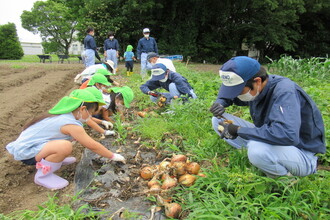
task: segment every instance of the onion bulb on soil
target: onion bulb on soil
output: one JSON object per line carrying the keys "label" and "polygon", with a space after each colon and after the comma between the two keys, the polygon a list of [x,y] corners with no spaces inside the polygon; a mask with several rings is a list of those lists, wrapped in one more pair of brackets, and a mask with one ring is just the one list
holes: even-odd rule
{"label": "onion bulb on soil", "polygon": [[167,169],[171,163],[168,161],[162,161],[159,165],[159,169],[162,170],[162,171]]}
{"label": "onion bulb on soil", "polygon": [[164,181],[161,187],[163,189],[169,189],[176,186],[177,184],[177,179],[175,178],[173,178],[168,175]]}
{"label": "onion bulb on soil", "polygon": [[178,162],[186,162],[187,161],[187,157],[184,155],[173,155],[172,160],[171,158],[171,163]]}
{"label": "onion bulb on soil", "polygon": [[180,214],[182,211],[182,210],[181,206],[177,203],[165,203],[165,214],[167,217],[174,218],[178,218]]}
{"label": "onion bulb on soil", "polygon": [[172,165],[173,170],[173,174],[176,176],[180,176],[186,173],[186,163],[184,162],[180,162],[180,161],[178,162],[174,162]]}
{"label": "onion bulb on soil", "polygon": [[182,175],[179,179],[179,183],[185,186],[192,186],[196,180],[196,177],[190,174],[184,174],[186,175]]}
{"label": "onion bulb on soil", "polygon": [[146,115],[146,112],[140,111],[139,113],[138,111],[138,116],[142,117],[143,119]]}
{"label": "onion bulb on soil", "polygon": [[153,176],[153,169],[151,167],[147,166],[147,167],[142,168],[140,172],[141,177],[146,180],[148,180],[152,178]]}
{"label": "onion bulb on soil", "polygon": [[149,190],[150,193],[155,194],[159,193],[161,191],[161,187],[158,183],[153,185],[152,185]]}
{"label": "onion bulb on soil", "polygon": [[160,173],[156,173],[153,177],[148,183],[148,187],[151,188],[151,186],[158,184],[159,186],[160,182],[159,183],[158,179],[161,174]]}
{"label": "onion bulb on soil", "polygon": [[195,162],[190,162],[192,163],[187,164],[186,169],[188,173],[197,175],[198,174],[200,170],[200,166],[199,164]]}
{"label": "onion bulb on soil", "polygon": [[153,179],[149,181],[148,184],[149,189],[150,188],[154,185],[159,184],[159,182],[155,179]]}

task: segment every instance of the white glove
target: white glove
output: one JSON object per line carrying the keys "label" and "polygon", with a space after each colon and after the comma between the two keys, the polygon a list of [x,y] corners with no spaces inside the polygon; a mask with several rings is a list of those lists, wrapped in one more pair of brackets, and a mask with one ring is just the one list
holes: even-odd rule
{"label": "white glove", "polygon": [[111,160],[116,161],[118,161],[125,162],[125,158],[121,155],[116,153],[113,153],[113,158],[112,156]]}
{"label": "white glove", "polygon": [[110,129],[108,128],[112,129],[113,128],[113,124],[111,122],[104,120],[101,122],[102,124],[103,125],[107,128],[105,129]]}
{"label": "white glove", "polygon": [[107,136],[111,135],[115,135],[115,131],[107,130],[105,130],[104,135]]}
{"label": "white glove", "polygon": [[79,84],[80,82],[81,84],[81,80],[79,80],[81,76],[81,74],[77,74],[75,78],[74,77],[74,82]]}

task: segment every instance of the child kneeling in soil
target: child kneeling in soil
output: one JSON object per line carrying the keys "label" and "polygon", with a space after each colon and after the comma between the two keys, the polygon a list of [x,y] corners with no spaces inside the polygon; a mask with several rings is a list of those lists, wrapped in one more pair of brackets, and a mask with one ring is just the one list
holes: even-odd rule
{"label": "child kneeling in soil", "polygon": [[67,157],[71,154],[73,145],[71,141],[76,140],[85,147],[98,154],[111,160],[124,162],[125,158],[119,154],[114,153],[110,151],[104,146],[90,137],[85,131],[82,124],[89,120],[91,116],[98,108],[98,106],[104,104],[103,100],[99,100],[91,93],[86,90],[74,90],[70,95],[62,98],[47,114],[40,116],[24,126],[23,131],[17,139],[6,146],[6,149],[13,155],[15,160],[19,160],[28,165],[36,165],[37,171],[34,180],[35,183],[50,189],[60,189],[65,187],[69,184],[68,181],[54,174],[62,165],[71,164],[77,160],[73,157]]}

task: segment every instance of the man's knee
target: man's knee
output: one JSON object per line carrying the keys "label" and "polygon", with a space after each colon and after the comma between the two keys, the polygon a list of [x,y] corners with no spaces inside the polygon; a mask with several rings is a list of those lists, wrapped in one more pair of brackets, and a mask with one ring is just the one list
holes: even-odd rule
{"label": "man's knee", "polygon": [[250,162],[254,165],[263,164],[263,162],[261,161],[270,160],[269,156],[270,154],[269,149],[264,143],[255,141],[250,141],[247,143],[248,153],[248,157]]}

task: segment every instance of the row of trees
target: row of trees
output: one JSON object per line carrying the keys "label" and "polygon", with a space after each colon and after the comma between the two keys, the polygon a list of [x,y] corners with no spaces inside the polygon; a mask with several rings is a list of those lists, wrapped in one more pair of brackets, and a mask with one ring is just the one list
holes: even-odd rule
{"label": "row of trees", "polygon": [[235,1],[225,0],[206,0],[202,1],[196,0],[170,0],[166,1],[158,0],[48,0],[35,3],[31,11],[24,11],[21,17],[23,27],[35,33],[39,32],[45,42],[55,42],[67,52],[75,31],[79,31],[78,38],[82,42],[87,27],[92,25],[96,30],[95,40],[101,48],[109,30],[115,31],[117,38],[124,48],[128,43],[136,47],[138,41],[142,36],[142,29],[147,26],[152,30],[151,35],[157,39],[161,54],[181,54],[192,57],[195,61],[207,60],[211,62],[223,62],[233,55],[235,51],[240,51],[242,44],[250,46],[254,45],[261,53],[260,58],[268,57],[275,58],[284,53],[303,57],[316,56],[326,56],[330,50],[330,0],[239,0]]}

